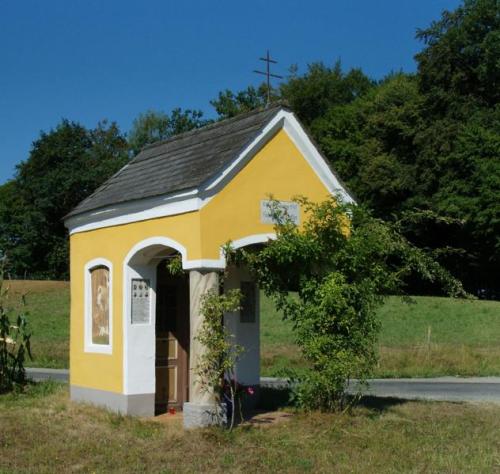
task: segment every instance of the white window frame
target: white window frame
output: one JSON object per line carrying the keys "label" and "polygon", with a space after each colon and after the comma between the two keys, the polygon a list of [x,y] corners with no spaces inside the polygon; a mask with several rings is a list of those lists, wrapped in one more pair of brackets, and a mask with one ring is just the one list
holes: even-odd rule
{"label": "white window frame", "polygon": [[[109,260],[102,258],[96,258],[86,263],[84,271],[84,352],[89,353],[112,354],[113,332],[113,265]],[[92,295],[91,270],[100,266],[104,266],[108,268],[109,274],[109,344],[94,344],[92,341]]]}

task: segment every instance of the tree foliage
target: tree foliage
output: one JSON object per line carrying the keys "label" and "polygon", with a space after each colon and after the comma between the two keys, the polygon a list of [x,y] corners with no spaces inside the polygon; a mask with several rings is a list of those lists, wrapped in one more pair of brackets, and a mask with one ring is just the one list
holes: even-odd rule
{"label": "tree foliage", "polygon": [[[263,82],[259,87],[249,86],[244,90],[234,93],[228,89],[218,93],[218,98],[210,101],[210,103],[215,109],[220,119],[230,118],[242,113],[248,112],[266,105],[267,99],[267,86]],[[273,89],[271,93],[271,97],[273,101],[279,98],[277,91]]]}
{"label": "tree foliage", "polygon": [[485,105],[494,106],[500,101],[500,8],[498,0],[466,0],[454,11],[445,11],[439,20],[432,22],[428,28],[418,30],[417,37],[427,46],[416,57],[419,69],[419,82],[422,90],[438,105],[450,106],[460,96],[468,100],[476,100]]}
{"label": "tree foliage", "polygon": [[[304,75],[298,75],[295,68],[279,89],[279,99],[289,103],[294,111],[309,128],[315,140],[336,171],[362,204],[368,206],[378,218],[400,223],[402,232],[415,244],[430,249],[443,265],[464,281],[468,289],[493,296],[500,295],[500,285],[497,275],[500,264],[500,206],[498,198],[500,194],[500,103],[500,3],[496,0],[466,0],[454,11],[446,11],[427,28],[418,30],[417,36],[423,43],[423,49],[416,56],[418,69],[416,74],[392,73],[376,84],[358,70],[343,72],[338,62],[331,68],[321,63],[310,65]],[[433,291],[429,286],[415,284],[414,292]],[[232,100],[233,113],[244,111],[237,100]],[[227,93],[228,99],[239,96]],[[417,281],[411,275],[407,281]]]}
{"label": "tree foliage", "polygon": [[373,83],[360,69],[351,69],[348,73],[343,72],[340,61],[337,61],[332,68],[320,62],[309,65],[305,74],[301,76],[296,74],[296,69],[292,68],[292,76],[280,86],[280,95],[298,115],[307,126],[316,118],[323,115],[332,107],[339,104],[347,104],[370,89]]}
{"label": "tree foliage", "polygon": [[95,129],[89,130],[77,123],[63,120],[57,127],[49,132],[42,132],[39,138],[33,142],[29,158],[18,165],[15,177],[0,188],[0,250],[9,256],[8,272],[21,276],[27,273],[32,277],[61,279],[68,277],[68,251],[67,234],[62,218],[82,200],[94,191],[102,182],[113,174],[127,162],[127,142],[114,123],[101,122]]}
{"label": "tree foliage", "polygon": [[144,146],[158,141],[167,139],[174,135],[189,131],[207,124],[208,122],[202,118],[204,114],[198,110],[183,110],[175,107],[169,115],[164,112],[151,110],[140,114],[134,121],[128,136],[128,140],[131,152],[135,155],[139,153]]}
{"label": "tree foliage", "polygon": [[[361,203],[369,207],[377,217],[400,223],[402,232],[416,245],[430,249],[443,265],[464,281],[471,291],[491,290],[490,297],[500,293],[497,269],[500,265],[500,169],[499,150],[500,120],[500,3],[496,0],[465,0],[456,10],[443,12],[440,18],[416,33],[423,46],[416,58],[418,68],[415,74],[391,73],[378,82],[371,80],[360,69],[343,70],[339,61],[330,66],[321,62],[310,64],[302,75],[294,65],[285,81],[272,90],[272,100],[288,103],[304,123],[335,170]],[[207,124],[200,111],[175,109],[169,114],[151,111],[140,115],[135,121],[126,141],[115,125],[101,124],[93,131],[66,120],[35,141],[29,158],[19,166],[15,178],[0,187],[0,250],[8,250],[15,274],[27,273],[60,278],[67,275],[67,250],[61,218],[81,199],[87,196],[143,146]],[[225,89],[211,103],[220,118],[227,118],[266,105],[266,87],[262,84],[235,92]],[[416,285],[414,292],[428,291],[429,287]]]}

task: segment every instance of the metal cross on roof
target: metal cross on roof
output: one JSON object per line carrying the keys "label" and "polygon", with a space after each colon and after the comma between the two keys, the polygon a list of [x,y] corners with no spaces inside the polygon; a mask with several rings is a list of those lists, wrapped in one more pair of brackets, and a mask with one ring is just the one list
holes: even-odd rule
{"label": "metal cross on roof", "polygon": [[270,71],[270,63],[277,64],[276,60],[271,59],[270,54],[268,49],[267,52],[266,57],[260,57],[259,60],[266,62],[266,72],[255,70],[252,72],[267,76],[267,105],[271,104],[270,103],[271,90],[270,77],[281,79],[283,79],[283,77],[279,75],[273,74]]}

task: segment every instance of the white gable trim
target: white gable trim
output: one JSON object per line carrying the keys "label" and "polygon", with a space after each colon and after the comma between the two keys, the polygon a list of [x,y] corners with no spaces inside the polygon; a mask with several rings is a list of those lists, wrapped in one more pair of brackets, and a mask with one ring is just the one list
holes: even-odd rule
{"label": "white gable trim", "polygon": [[200,187],[182,192],[117,204],[104,209],[93,211],[70,217],[64,222],[70,234],[168,216],[197,211],[206,205],[262,148],[279,130],[283,129],[304,157],[328,191],[332,194],[338,194],[344,202],[349,203],[355,202],[331,170],[292,112],[280,110],[258,135],[227,167],[204,183]]}
{"label": "white gable trim", "polygon": [[332,195],[336,194],[340,196],[344,203],[355,203],[354,199],[347,191],[332,171],[320,153],[298,121],[293,113],[284,111],[287,117],[284,123],[284,130],[315,172],[324,185]]}

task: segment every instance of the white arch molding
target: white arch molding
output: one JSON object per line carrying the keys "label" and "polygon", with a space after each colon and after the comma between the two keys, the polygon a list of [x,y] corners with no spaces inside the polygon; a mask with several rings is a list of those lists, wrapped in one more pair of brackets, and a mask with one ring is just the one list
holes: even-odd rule
{"label": "white arch molding", "polygon": [[167,248],[169,247],[175,249],[180,253],[182,257],[183,265],[187,258],[187,250],[183,245],[176,241],[170,238],[162,236],[155,236],[143,240],[134,245],[127,255],[124,260],[124,265],[128,265],[131,259],[139,252],[148,248],[156,245],[160,245]]}
{"label": "white arch molding", "polygon": [[[224,252],[224,246],[221,246],[219,250],[220,255],[219,259],[209,259],[189,260],[183,261],[183,269],[187,270],[192,269],[219,270],[224,270],[226,267],[226,258]],[[263,233],[261,234],[254,234],[237,239],[230,242],[232,248],[237,249],[254,244],[259,244],[269,242],[267,241],[276,239],[276,233]]]}
{"label": "white arch molding", "polygon": [[232,241],[231,245],[234,249],[238,249],[247,246],[255,244],[267,243],[270,240],[276,240],[276,233],[263,233],[261,234],[255,234],[251,235]]}

